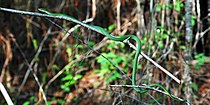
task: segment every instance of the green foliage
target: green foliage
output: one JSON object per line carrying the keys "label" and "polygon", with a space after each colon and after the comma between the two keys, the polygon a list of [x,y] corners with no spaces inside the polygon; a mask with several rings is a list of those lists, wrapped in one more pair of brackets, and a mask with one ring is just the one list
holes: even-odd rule
{"label": "green foliage", "polygon": [[160,10],[164,7],[163,6],[158,4],[155,8],[155,11],[160,12],[158,11],[162,11]]}
{"label": "green foliage", "polygon": [[195,26],[196,22],[196,17],[194,16],[191,17],[191,22],[192,26]]}
{"label": "green foliage", "polygon": [[[166,9],[174,9],[179,12],[180,12],[183,7],[184,7],[184,3],[182,1],[178,0],[176,0],[175,4],[171,3],[170,2],[167,6],[166,4]],[[160,11],[163,9],[164,9],[164,5],[159,4],[155,7],[155,11],[159,12]]]}
{"label": "green foliage", "polygon": [[71,90],[70,91],[70,86],[75,84],[76,82],[77,84],[77,80],[83,77],[81,76],[83,75],[77,74],[74,75],[71,71],[70,73],[68,66],[65,72],[65,76],[63,77],[62,77],[61,81],[64,83],[60,86],[63,91],[66,92],[70,92]]}
{"label": "green foliage", "polygon": [[59,70],[60,70],[60,67],[55,64],[53,64],[52,67],[52,69]]}
{"label": "green foliage", "polygon": [[195,83],[193,82],[187,86],[191,87],[196,91],[198,91],[198,85]]}
{"label": "green foliage", "polygon": [[163,41],[158,41],[158,45],[160,49],[163,49],[164,47]]}
{"label": "green foliage", "polygon": [[155,33],[156,37],[158,42],[157,43],[159,48],[162,49],[164,48],[164,42],[162,42],[170,36],[167,34],[167,30],[165,28],[161,26],[157,26],[156,29],[157,27],[156,31],[157,30]]}
{"label": "green foliage", "polygon": [[[61,79],[62,83],[60,86],[61,89],[65,92],[69,92],[71,91],[70,87],[75,84],[76,84],[79,79],[83,77],[82,76],[81,74],[75,74],[71,71],[72,69],[72,65],[66,65],[65,68],[65,73],[64,71],[63,75]],[[72,53],[72,51],[71,47],[67,46],[66,49],[66,53],[69,55],[73,54]],[[53,65],[53,68],[57,70],[61,70],[60,69],[57,65]],[[76,48],[77,48],[76,50],[81,48],[82,50],[83,48],[83,46],[81,45],[77,45]],[[71,59],[75,59],[71,56],[68,57],[68,61],[70,62],[73,60]],[[75,58],[79,57],[79,54],[77,54],[76,53]]]}
{"label": "green foliage", "polygon": [[47,75],[47,73],[45,72],[43,73],[42,74],[42,79],[43,83],[46,83]]}
{"label": "green foliage", "polygon": [[[66,100],[64,99],[56,98],[55,96],[53,97],[52,98],[52,99],[47,101],[48,105],[51,105],[53,101],[58,103],[55,104],[57,105],[65,105],[66,104]],[[54,105],[54,104],[53,103],[53,105]]]}
{"label": "green foliage", "polygon": [[93,47],[95,44],[95,42],[89,41],[87,43],[88,46]]}
{"label": "green foliage", "polygon": [[73,53],[72,52],[72,49],[69,47],[66,48],[66,53],[69,54]]}
{"label": "green foliage", "polygon": [[185,50],[186,48],[186,46],[184,45],[180,45],[179,48],[181,50]]}
{"label": "green foliage", "polygon": [[31,96],[28,100],[23,103],[23,105],[30,105],[35,102],[35,97],[33,96]]}
{"label": "green foliage", "polygon": [[36,51],[38,48],[37,40],[36,39],[32,39],[33,45]]}
{"label": "green foliage", "polygon": [[[121,78],[121,75],[117,69],[110,63],[100,55],[101,56],[96,57],[97,63],[101,64],[100,65],[100,69],[96,70],[96,72],[100,74],[101,77],[106,78],[106,82],[108,83],[119,78]],[[114,53],[113,51],[116,47],[120,45],[120,49],[124,49],[125,46],[124,43],[118,42],[115,42],[111,43],[106,46],[103,47],[106,48],[107,48],[111,50],[110,52],[106,53],[102,53],[102,55],[113,61],[114,64],[118,65],[122,64],[123,65],[127,65],[128,63],[131,59],[128,58],[127,54],[121,55],[118,53]],[[124,67],[124,72],[127,72],[128,71],[124,66],[123,69]],[[107,77],[105,77],[109,74],[111,74],[111,76]]]}
{"label": "green foliage", "polygon": [[83,45],[79,45],[81,44],[77,45],[78,50],[79,49],[83,49],[84,48]]}
{"label": "green foliage", "polygon": [[210,59],[207,58],[204,54],[205,53],[202,53],[195,55],[195,59],[196,59],[198,63],[195,65],[196,70],[199,70],[202,65],[203,65],[205,61],[210,61]]}
{"label": "green foliage", "polygon": [[184,3],[183,3],[179,0],[177,0],[174,6],[175,10],[179,12],[180,12],[180,10],[184,7]]}
{"label": "green foliage", "polygon": [[113,25],[108,26],[108,31],[111,32],[116,28],[116,24],[111,24]]}
{"label": "green foliage", "polygon": [[66,103],[66,101],[62,99],[60,99],[56,102],[61,105]]}

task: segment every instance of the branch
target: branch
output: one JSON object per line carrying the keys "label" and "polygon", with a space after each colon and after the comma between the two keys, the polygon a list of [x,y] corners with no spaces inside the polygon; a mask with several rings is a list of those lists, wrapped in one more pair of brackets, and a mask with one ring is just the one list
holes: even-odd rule
{"label": "branch", "polygon": [[8,105],[14,105],[8,93],[2,83],[0,81],[0,90],[6,101]]}
{"label": "branch", "polygon": [[[153,90],[166,95],[170,96],[169,93],[163,91],[156,88],[153,88],[146,85],[140,85],[136,86],[130,85],[110,85],[110,87],[122,87],[135,88],[133,87],[137,88],[141,88]],[[190,104],[187,100],[186,102],[185,100],[175,96],[171,94],[171,95],[173,98],[186,103],[187,105],[191,105]]]}

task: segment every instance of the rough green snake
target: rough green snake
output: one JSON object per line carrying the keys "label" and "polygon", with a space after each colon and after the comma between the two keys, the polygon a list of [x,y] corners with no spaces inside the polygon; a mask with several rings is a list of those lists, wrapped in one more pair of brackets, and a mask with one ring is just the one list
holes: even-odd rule
{"label": "rough green snake", "polygon": [[[48,11],[44,9],[40,8],[41,9],[37,9],[40,11],[48,14],[49,15],[56,16],[60,16],[64,17],[69,20],[78,24],[80,24],[80,25],[92,30],[104,35],[110,39],[116,41],[120,41],[122,42],[127,39],[131,39],[130,38],[136,41],[137,45],[137,49],[133,63],[132,78],[132,85],[135,86],[136,86],[135,78],[136,76],[136,72],[138,61],[138,57],[141,51],[141,42],[139,38],[137,36],[133,35],[127,35],[120,37],[116,37],[114,36],[109,34],[104,28],[97,26],[87,24],[80,21],[70,16],[64,14],[54,13]],[[141,89],[139,89],[135,87],[135,89],[134,87],[135,91],[142,93],[141,94],[146,92],[145,90]]]}
{"label": "rough green snake", "polygon": [[[141,51],[141,42],[139,38],[137,36],[133,35],[127,35],[120,37],[116,37],[108,33],[104,28],[97,26],[87,24],[80,21],[72,17],[65,14],[55,13],[50,12],[42,8],[39,8],[38,10],[45,13],[49,15],[58,17],[58,16],[62,17],[62,19],[68,20],[78,24],[82,26],[97,32],[104,35],[110,39],[115,41],[119,41],[123,42],[124,40],[131,39],[135,40],[137,44],[137,49],[133,63],[132,78],[132,86],[133,86],[135,91],[141,94],[140,95],[140,96],[144,93],[148,92],[147,91],[147,89],[143,88],[137,88],[136,85],[136,79],[135,81],[137,67],[138,61],[138,56],[140,55]],[[184,101],[186,100],[182,100],[178,99],[169,93],[168,90],[161,85],[159,84],[151,84],[147,86],[150,87],[158,87],[164,90],[170,97],[179,101]]]}

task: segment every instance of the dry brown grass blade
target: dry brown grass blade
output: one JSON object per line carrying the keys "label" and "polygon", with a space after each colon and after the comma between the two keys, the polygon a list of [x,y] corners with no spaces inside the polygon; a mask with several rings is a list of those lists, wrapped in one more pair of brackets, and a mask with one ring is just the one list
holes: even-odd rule
{"label": "dry brown grass blade", "polygon": [[4,37],[1,33],[0,35],[0,45],[4,46],[3,47],[4,52],[5,56],[5,60],[3,66],[0,78],[0,80],[3,80],[1,81],[0,82],[2,82],[3,81],[6,70],[6,68],[9,62],[12,58],[12,52],[11,48],[10,41],[9,37],[4,38]]}

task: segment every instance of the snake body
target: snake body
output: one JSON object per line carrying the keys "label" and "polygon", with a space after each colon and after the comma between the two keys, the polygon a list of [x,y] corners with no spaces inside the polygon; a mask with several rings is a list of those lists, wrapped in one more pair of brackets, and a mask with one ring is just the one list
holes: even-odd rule
{"label": "snake body", "polygon": [[164,90],[167,94],[168,95],[172,98],[179,101],[186,102],[186,100],[178,99],[174,96],[170,94],[166,88],[159,84],[151,84],[147,85],[148,87],[148,89],[144,88],[137,88],[136,83],[136,79],[135,81],[136,75],[136,73],[138,61],[138,57],[141,52],[141,42],[139,38],[137,36],[133,35],[127,35],[120,37],[116,37],[108,33],[104,28],[97,26],[87,24],[80,21],[72,17],[65,14],[55,13],[50,12],[42,8],[39,8],[38,10],[52,16],[58,17],[58,18],[60,17],[62,19],[71,21],[80,25],[87,28],[104,35],[110,39],[116,41],[120,41],[122,42],[127,39],[131,39],[135,40],[137,44],[137,48],[134,60],[133,61],[132,78],[132,85],[135,91],[139,93],[140,93],[140,98],[141,96],[141,95],[147,92],[149,88],[156,87],[158,87]]}
{"label": "snake body", "polygon": [[38,10],[45,13],[49,15],[55,16],[59,16],[64,18],[65,20],[69,20],[82,26],[97,32],[104,35],[110,39],[116,41],[120,41],[122,42],[127,39],[132,39],[136,41],[137,45],[137,49],[133,63],[132,78],[132,84],[134,87],[134,89],[137,93],[138,92],[142,94],[146,92],[145,89],[140,88],[140,89],[135,87],[136,85],[135,76],[136,78],[136,72],[138,61],[138,57],[141,51],[141,42],[139,38],[137,36],[133,35],[127,35],[120,37],[116,37],[108,33],[104,28],[97,26],[87,24],[80,21],[72,17],[65,14],[55,13],[50,12],[42,8],[38,9]]}

